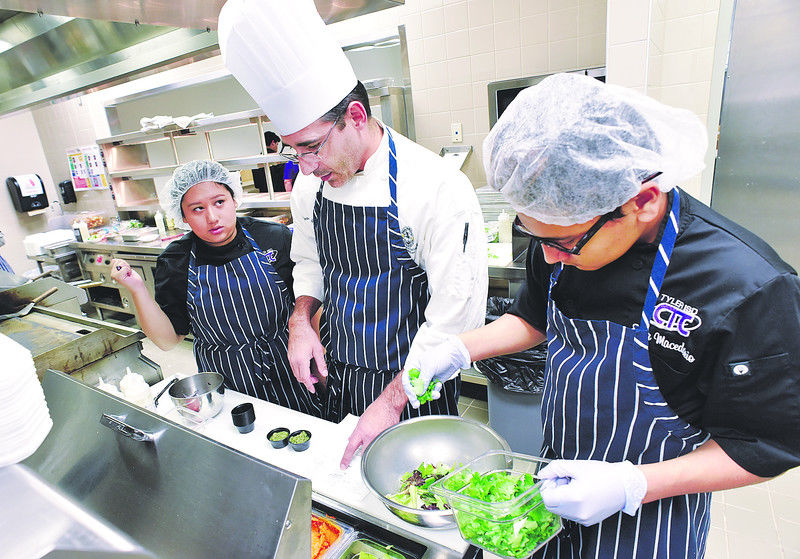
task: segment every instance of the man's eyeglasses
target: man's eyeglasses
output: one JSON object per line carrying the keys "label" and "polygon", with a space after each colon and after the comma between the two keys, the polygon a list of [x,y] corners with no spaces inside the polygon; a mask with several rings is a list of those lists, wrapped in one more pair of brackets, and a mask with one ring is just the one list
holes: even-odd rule
{"label": "man's eyeglasses", "polygon": [[338,115],[322,141],[314,151],[299,154],[281,153],[284,158],[295,163],[300,163],[301,160],[309,164],[318,163],[321,159],[319,153],[325,145],[329,138],[333,130],[336,126],[341,115]]}
{"label": "man's eyeglasses", "polygon": [[[518,216],[514,220],[513,225],[514,229],[519,233],[530,238],[538,243],[558,250],[571,255],[579,255],[581,250],[602,227],[609,221],[619,215],[619,207],[607,213],[602,215],[588,231],[582,235],[578,241],[571,247],[566,247],[559,242],[551,238],[541,237],[535,235],[525,228]],[[662,174],[662,172],[655,172],[644,179],[640,182],[644,184],[652,180]]]}

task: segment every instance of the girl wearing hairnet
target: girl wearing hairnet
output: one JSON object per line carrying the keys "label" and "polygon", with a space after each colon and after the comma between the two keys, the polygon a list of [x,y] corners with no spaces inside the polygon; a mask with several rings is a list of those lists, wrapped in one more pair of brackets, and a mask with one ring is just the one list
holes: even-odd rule
{"label": "girl wearing hairnet", "polygon": [[[542,456],[553,459],[540,473],[545,507],[566,519],[565,528],[537,557],[629,557],[692,558],[704,555],[710,515],[710,492],[758,483],[800,464],[800,343],[800,282],[795,271],[758,237],[729,221],[675,186],[702,170],[707,137],[697,118],[687,111],[672,109],[642,95],[580,75],[555,75],[518,94],[483,143],[488,184],[502,192],[517,212],[516,230],[531,238],[525,283],[509,313],[485,327],[453,337],[426,355],[420,367],[423,380],[441,381],[452,377],[475,360],[519,351],[547,341],[548,354],[541,411],[544,434]],[[417,400],[405,374],[403,381],[410,399]]]}
{"label": "girl wearing hairnet", "polygon": [[198,370],[218,372],[225,377],[225,385],[231,389],[318,417],[321,409],[317,396],[308,392],[294,378],[287,359],[288,321],[294,305],[292,290],[292,263],[289,257],[291,234],[286,226],[236,216],[236,207],[242,191],[239,181],[217,162],[199,159],[178,167],[167,185],[167,213],[176,220],[181,219],[190,226],[191,232],[170,244],[158,258],[155,276],[155,299],[151,296],[138,273],[123,260],[111,260],[112,278],[130,291],[143,331],[161,349],[170,350],[190,332],[194,335],[194,349]]}

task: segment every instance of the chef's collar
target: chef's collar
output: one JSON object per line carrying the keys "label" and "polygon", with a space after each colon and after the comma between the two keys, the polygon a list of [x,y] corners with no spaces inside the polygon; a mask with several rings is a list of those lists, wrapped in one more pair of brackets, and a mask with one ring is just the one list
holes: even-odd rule
{"label": "chef's collar", "polygon": [[367,175],[373,172],[381,166],[388,158],[389,149],[388,144],[388,135],[386,132],[386,127],[380,120],[375,119],[382,131],[382,137],[378,147],[374,153],[367,160],[363,169],[356,172],[354,176],[358,176]]}

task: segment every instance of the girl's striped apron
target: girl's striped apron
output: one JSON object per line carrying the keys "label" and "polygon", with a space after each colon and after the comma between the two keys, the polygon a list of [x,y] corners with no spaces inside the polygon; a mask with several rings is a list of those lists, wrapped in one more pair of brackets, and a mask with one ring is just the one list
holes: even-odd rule
{"label": "girl's striped apron", "polygon": [[221,266],[196,265],[194,243],[190,252],[187,298],[190,323],[195,339],[193,347],[199,370],[217,372],[225,376],[225,387],[305,413],[319,417],[321,413],[321,404],[317,396],[309,393],[293,376],[287,355],[288,341],[288,320],[293,308],[293,302],[288,289],[270,262],[266,253],[262,251],[247,230],[243,228],[243,232],[255,250]]}

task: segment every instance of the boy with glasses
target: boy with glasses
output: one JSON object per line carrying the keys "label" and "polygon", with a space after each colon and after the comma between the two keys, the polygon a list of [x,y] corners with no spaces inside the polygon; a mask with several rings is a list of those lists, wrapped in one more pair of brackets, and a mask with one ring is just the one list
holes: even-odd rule
{"label": "boy with glasses", "polygon": [[[800,344],[800,279],[765,242],[696,200],[675,186],[702,171],[707,142],[704,127],[692,113],[666,106],[637,93],[583,76],[559,73],[518,94],[484,142],[484,161],[490,186],[502,192],[518,213],[517,228],[531,237],[526,281],[509,313],[477,330],[452,337],[418,362],[424,382],[450,379],[473,360],[519,351],[547,341],[547,361],[541,411],[544,433],[542,455],[554,460],[540,472],[544,505],[567,520],[564,530],[535,557],[631,557],[694,558],[704,554],[709,525],[711,491],[750,485],[780,474],[800,464]],[[416,401],[405,373],[402,381],[412,403]]]}

